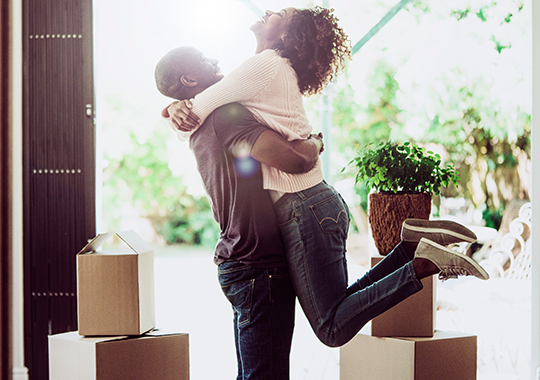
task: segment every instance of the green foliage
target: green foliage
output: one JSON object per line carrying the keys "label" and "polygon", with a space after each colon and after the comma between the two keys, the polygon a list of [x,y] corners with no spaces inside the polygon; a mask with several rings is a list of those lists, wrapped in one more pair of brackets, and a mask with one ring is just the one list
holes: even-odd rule
{"label": "green foliage", "polygon": [[363,146],[371,142],[387,141],[393,138],[400,138],[404,136],[398,133],[403,129],[400,118],[401,111],[397,105],[396,95],[399,90],[399,85],[394,77],[395,71],[384,62],[380,62],[373,69],[368,82],[364,84],[370,91],[369,97],[370,101],[366,104],[358,104],[355,100],[355,91],[350,82],[347,72],[343,76],[341,85],[335,92],[333,104],[333,118],[332,123],[336,126],[333,131],[332,139],[338,147],[336,150],[349,157],[347,161],[354,155],[356,146]]}
{"label": "green foliage", "polygon": [[358,155],[353,160],[358,171],[356,178],[356,182],[367,182],[368,187],[378,192],[403,192],[407,193],[414,192],[426,192],[439,195],[441,186],[447,187],[452,182],[455,186],[460,179],[453,165],[441,166],[441,159],[440,155],[427,150],[423,147],[407,142],[401,144],[391,142],[387,143],[379,143],[375,148],[368,148],[371,144],[358,151]]}
{"label": "green foliage", "polygon": [[504,212],[505,211],[500,208],[494,210],[487,208],[482,212],[482,219],[484,220],[485,224],[486,227],[490,227],[498,230],[501,224]]}
{"label": "green foliage", "polygon": [[170,157],[166,145],[167,140],[171,137],[170,130],[160,125],[144,140],[133,132],[129,133],[130,151],[122,155],[112,153],[107,156],[109,164],[105,169],[103,175],[104,182],[103,187],[104,222],[108,229],[118,229],[122,219],[131,214],[149,220],[154,229],[169,244],[181,243],[198,244],[213,246],[217,240],[219,229],[213,218],[212,211],[206,196],[197,196],[190,194],[189,189],[183,182],[182,177],[174,176],[169,166]]}
{"label": "green foliage", "polygon": [[168,244],[181,243],[186,243],[211,247],[215,246],[219,233],[219,229],[214,219],[210,205],[206,197],[195,197],[184,194],[181,201],[169,204],[170,212],[166,218],[155,218],[154,223],[157,227],[160,235],[164,237]]}
{"label": "green foliage", "polygon": [[496,39],[493,35],[491,39],[494,44],[495,44],[495,48],[499,54],[505,49],[507,49],[511,48],[511,45],[505,45]]}
{"label": "green foliage", "polygon": [[[486,24],[490,22],[501,25],[511,23],[515,15],[523,11],[524,3],[520,0],[503,0],[505,1],[490,2],[483,6],[479,5],[481,2],[474,4],[478,7],[476,9],[472,9],[472,5],[468,5],[468,7],[464,9],[454,9],[450,11],[451,15],[455,17],[459,22],[471,14],[475,14],[477,18],[481,23]],[[495,44],[495,48],[499,54],[505,49],[509,49],[512,45],[502,43],[493,33],[490,40]]]}
{"label": "green foliage", "polygon": [[467,17],[470,11],[469,9],[464,9],[466,10],[455,10],[451,11],[451,14],[459,21]]}
{"label": "green foliage", "polygon": [[[384,39],[384,29],[374,38],[376,49],[367,44],[347,69],[346,85],[339,82],[334,88],[334,128],[332,136],[333,161],[340,164],[338,170],[356,156],[355,147],[383,141],[414,141],[426,146],[436,145],[445,162],[453,162],[460,178],[459,186],[440,187],[441,197],[461,197],[471,201],[473,207],[494,215],[512,199],[529,199],[530,183],[530,146],[531,134],[529,56],[527,47],[530,43],[530,4],[517,0],[505,0],[496,2],[483,1],[470,3],[429,3],[429,7],[416,6],[407,10],[411,13],[409,24],[403,23],[397,30],[427,29],[421,36],[440,33],[432,28],[430,33],[425,21],[441,21],[441,42],[444,34],[455,35],[456,46],[428,44],[431,40],[411,33],[411,38],[399,41],[414,41],[404,47],[394,43],[392,38]],[[361,197],[360,206],[366,203],[365,190],[368,181],[357,185],[354,190]],[[333,178],[338,181],[357,175],[348,169]],[[370,64],[364,62],[372,57]]]}
{"label": "green foliage", "polygon": [[480,8],[476,13],[477,17],[483,22],[486,22],[487,20],[486,16],[484,12],[485,12],[485,8]]}

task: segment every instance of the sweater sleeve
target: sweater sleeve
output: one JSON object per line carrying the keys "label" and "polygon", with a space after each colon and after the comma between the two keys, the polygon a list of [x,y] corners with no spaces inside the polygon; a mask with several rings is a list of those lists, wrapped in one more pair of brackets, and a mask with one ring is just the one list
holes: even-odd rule
{"label": "sweater sleeve", "polygon": [[245,61],[236,69],[226,76],[220,81],[205,90],[194,98],[192,111],[201,119],[201,125],[208,115],[217,108],[226,104],[237,102],[242,103],[251,99],[261,92],[275,75],[278,65],[279,56],[274,51],[266,50],[261,53],[254,56]]}

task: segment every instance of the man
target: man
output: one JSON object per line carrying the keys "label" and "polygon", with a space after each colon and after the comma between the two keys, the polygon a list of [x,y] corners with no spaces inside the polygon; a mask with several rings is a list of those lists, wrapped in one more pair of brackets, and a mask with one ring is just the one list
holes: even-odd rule
{"label": "man", "polygon": [[[288,142],[275,132],[258,123],[246,109],[238,104],[231,104],[215,110],[190,138],[190,146],[196,158],[197,166],[212,204],[215,219],[220,224],[221,232],[216,246],[214,260],[218,267],[218,277],[224,293],[233,307],[235,339],[238,367],[238,379],[289,379],[289,359],[294,323],[295,294],[288,274],[284,248],[272,202],[267,191],[263,190],[261,170],[258,160],[290,173],[299,173],[309,170],[315,163],[323,145],[319,136],[303,141]],[[158,63],[155,74],[157,87],[164,95],[179,99],[190,98],[222,78],[216,61],[207,59],[194,48],[184,47],[173,50]],[[172,73],[178,74],[178,78],[167,78]]]}

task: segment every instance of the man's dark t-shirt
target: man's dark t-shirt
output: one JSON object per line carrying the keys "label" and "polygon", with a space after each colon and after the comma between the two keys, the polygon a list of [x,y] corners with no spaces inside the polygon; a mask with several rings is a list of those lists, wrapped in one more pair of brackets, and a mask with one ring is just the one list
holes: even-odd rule
{"label": "man's dark t-shirt", "polygon": [[257,122],[251,114],[241,105],[234,103],[216,109],[190,138],[190,148],[194,154],[199,172],[211,201],[214,217],[220,226],[221,232],[215,251],[214,262],[218,265],[230,259],[238,261],[252,267],[267,267],[286,266],[285,252],[274,209],[269,193],[263,189],[260,164],[249,155],[253,145],[261,133],[269,128]]}

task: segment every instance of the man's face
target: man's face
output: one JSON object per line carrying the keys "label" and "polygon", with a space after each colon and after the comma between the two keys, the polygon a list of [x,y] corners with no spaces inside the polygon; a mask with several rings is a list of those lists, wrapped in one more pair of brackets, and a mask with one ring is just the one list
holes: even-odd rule
{"label": "man's face", "polygon": [[184,52],[183,57],[184,61],[183,64],[186,69],[185,73],[194,77],[198,83],[198,87],[204,89],[214,84],[219,81],[224,77],[218,65],[218,60],[214,59],[206,58],[203,53],[196,49],[191,47],[187,47]]}

